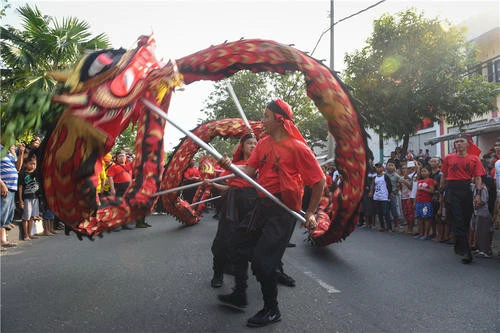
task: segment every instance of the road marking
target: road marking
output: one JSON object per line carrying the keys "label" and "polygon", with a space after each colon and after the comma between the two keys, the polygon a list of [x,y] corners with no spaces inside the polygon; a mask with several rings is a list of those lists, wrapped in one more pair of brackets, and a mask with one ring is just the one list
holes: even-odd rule
{"label": "road marking", "polygon": [[340,293],[341,291],[337,289],[333,286],[323,281],[315,276],[312,272],[306,271],[305,270],[304,274],[316,281],[320,286],[327,290],[328,293]]}

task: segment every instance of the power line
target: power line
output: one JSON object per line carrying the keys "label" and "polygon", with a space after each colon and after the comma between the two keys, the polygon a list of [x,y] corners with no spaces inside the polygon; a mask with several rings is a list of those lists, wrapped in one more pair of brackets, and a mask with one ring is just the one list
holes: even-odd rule
{"label": "power line", "polygon": [[358,15],[377,6],[386,1],[387,0],[382,0],[361,10],[355,13],[341,19],[336,22],[333,23],[328,29],[323,32],[322,33],[319,38],[311,53],[309,54],[312,56],[319,44],[324,35],[328,32],[336,25],[341,22]]}

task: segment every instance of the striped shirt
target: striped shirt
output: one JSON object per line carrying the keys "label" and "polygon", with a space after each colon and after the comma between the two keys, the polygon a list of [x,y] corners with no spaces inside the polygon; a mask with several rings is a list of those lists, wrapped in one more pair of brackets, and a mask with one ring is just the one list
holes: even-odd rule
{"label": "striped shirt", "polygon": [[[18,185],[18,172],[16,166],[17,157],[13,155],[9,150],[6,155],[1,158],[0,163],[0,179],[6,184],[7,188],[11,191],[17,191]],[[3,145],[0,145],[0,151],[3,151],[4,148]]]}

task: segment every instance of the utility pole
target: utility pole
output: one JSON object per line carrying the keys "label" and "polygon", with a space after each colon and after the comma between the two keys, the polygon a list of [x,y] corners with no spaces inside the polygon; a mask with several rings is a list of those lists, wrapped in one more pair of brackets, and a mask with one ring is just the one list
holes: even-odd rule
{"label": "utility pole", "polygon": [[[330,0],[330,68],[333,73],[334,69],[334,0]],[[327,143],[328,155],[328,159],[330,159],[334,158],[335,143],[334,140],[333,136],[328,132]]]}

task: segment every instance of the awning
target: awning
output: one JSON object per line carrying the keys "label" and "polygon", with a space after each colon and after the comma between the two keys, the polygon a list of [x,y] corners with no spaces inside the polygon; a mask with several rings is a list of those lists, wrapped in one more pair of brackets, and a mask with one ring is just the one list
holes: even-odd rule
{"label": "awning", "polygon": [[[474,136],[478,136],[484,134],[494,132],[500,132],[500,118],[496,118],[488,121],[488,123],[480,125],[480,126],[473,128],[466,129],[465,133],[469,134],[474,137]],[[458,133],[452,133],[433,138],[426,141],[424,141],[424,145],[433,145],[440,142],[445,141],[452,140]]]}

